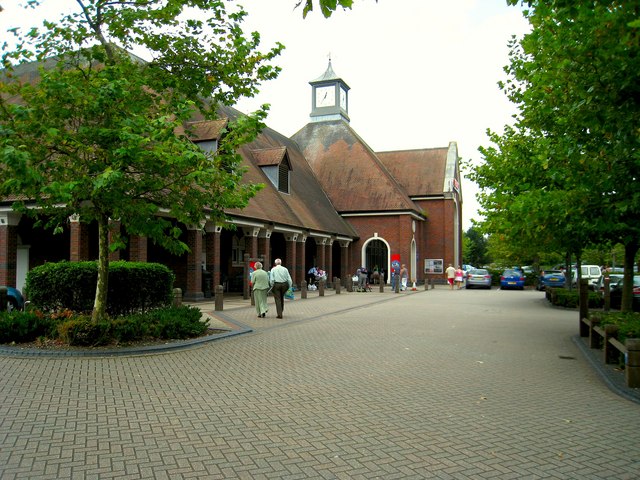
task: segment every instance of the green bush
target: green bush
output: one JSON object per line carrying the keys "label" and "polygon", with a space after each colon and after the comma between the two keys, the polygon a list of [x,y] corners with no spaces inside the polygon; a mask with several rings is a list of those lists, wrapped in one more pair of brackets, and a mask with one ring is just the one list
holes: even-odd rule
{"label": "green bush", "polygon": [[55,321],[47,317],[44,317],[34,312],[11,311],[13,312],[0,311],[0,343],[9,343],[13,342],[20,343],[33,341],[40,337],[46,337],[51,335],[51,331],[54,326]]}
{"label": "green bush", "polygon": [[[27,275],[26,289],[30,300],[35,307],[45,312],[51,312],[67,309],[80,313],[85,313],[93,310],[97,279],[97,262],[59,262],[44,264],[33,269]],[[155,263],[117,261],[110,263],[107,300],[107,312],[113,317],[138,312],[144,312],[171,304],[174,275],[166,266]]]}
{"label": "green bush", "polygon": [[628,338],[640,338],[640,313],[632,312],[597,312],[590,312],[590,318],[594,320],[598,320],[602,326],[607,325],[614,325],[618,326],[618,332],[617,339],[623,343]]}
{"label": "green bush", "polygon": [[105,320],[97,322],[93,322],[89,316],[76,316],[60,323],[58,326],[58,338],[69,345],[74,346],[101,346],[111,343],[111,322]]}
{"label": "green bush", "polygon": [[145,313],[140,313],[108,319],[94,323],[89,316],[75,314],[69,310],[46,314],[37,311],[27,312],[0,312],[0,343],[23,343],[43,339],[56,340],[71,346],[100,346],[143,341],[183,339],[196,337],[206,333],[208,326],[201,321],[201,312],[197,307],[183,306],[156,309]]}
{"label": "green bush", "polygon": [[[563,288],[545,288],[545,295],[548,301],[554,305],[567,308],[577,308],[579,305],[579,291],[575,289],[571,290]],[[601,308],[603,305],[603,300],[600,295],[595,292],[589,291],[588,294],[588,308]]]}

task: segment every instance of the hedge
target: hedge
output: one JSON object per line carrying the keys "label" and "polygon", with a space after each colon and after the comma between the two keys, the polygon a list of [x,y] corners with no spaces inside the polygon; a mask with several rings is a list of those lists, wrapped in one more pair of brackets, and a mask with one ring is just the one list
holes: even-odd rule
{"label": "hedge", "polygon": [[[63,262],[47,263],[32,269],[27,275],[25,291],[33,306],[44,312],[52,312],[67,309],[78,313],[89,312],[93,309],[97,280],[97,262]],[[175,276],[165,265],[153,263],[117,261],[110,262],[107,299],[107,311],[109,315],[114,316],[147,311],[157,308],[170,305],[172,300],[172,289]]]}

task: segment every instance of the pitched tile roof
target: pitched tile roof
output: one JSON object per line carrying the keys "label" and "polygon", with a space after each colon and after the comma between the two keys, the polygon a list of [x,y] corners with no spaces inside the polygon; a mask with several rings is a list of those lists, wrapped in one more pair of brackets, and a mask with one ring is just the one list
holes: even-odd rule
{"label": "pitched tile roof", "polygon": [[378,157],[388,170],[405,188],[409,196],[442,195],[447,161],[448,147],[423,149],[382,152],[377,152]]}
{"label": "pitched tile roof", "polygon": [[[259,136],[252,142],[242,146],[239,152],[243,159],[243,164],[247,169],[242,181],[265,184],[265,186],[257,195],[250,200],[246,208],[226,211],[230,215],[303,229],[356,238],[357,233],[336,211],[297,144],[292,140],[269,128],[265,128]],[[260,162],[268,158],[277,158],[284,155],[285,151],[290,164],[290,190],[288,194],[280,192],[273,185],[261,168]],[[222,107],[220,112],[232,120],[241,113],[230,107]]]}
{"label": "pitched tile roof", "polygon": [[340,120],[328,122],[311,122],[292,137],[300,147],[327,194],[337,210],[341,213],[357,212],[402,211],[420,212],[420,208],[410,199],[405,190],[372,150],[355,132],[346,122]]}
{"label": "pitched tile roof", "polygon": [[286,147],[278,147],[274,148],[262,149],[252,151],[252,155],[255,161],[258,166],[271,166],[278,165],[282,162],[285,157],[286,151]]}

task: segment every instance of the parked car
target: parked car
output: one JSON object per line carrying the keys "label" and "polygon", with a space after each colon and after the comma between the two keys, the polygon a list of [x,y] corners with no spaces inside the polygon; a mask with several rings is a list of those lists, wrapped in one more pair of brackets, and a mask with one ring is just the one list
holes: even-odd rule
{"label": "parked car", "polygon": [[485,269],[470,269],[467,276],[466,287],[468,289],[475,287],[478,287],[490,289],[491,288],[492,278],[491,274]]}
{"label": "parked car", "polygon": [[536,288],[540,291],[544,290],[548,287],[565,287],[566,279],[563,271],[559,270],[545,270],[540,272],[540,274]]}
{"label": "parked car", "polygon": [[[581,279],[588,279],[588,288],[591,290],[596,290],[596,284],[598,280],[602,274],[601,268],[596,265],[581,265]],[[572,267],[572,286],[577,286],[577,271],[576,267]]]}
{"label": "parked car", "polygon": [[[623,277],[623,273],[609,273],[608,276],[610,280],[609,284],[610,288],[616,284]],[[601,275],[595,285],[595,291],[601,295],[604,295],[604,283],[605,275]]]}
{"label": "parked car", "polygon": [[510,288],[524,289],[525,279],[525,275],[521,270],[507,269],[502,274],[500,278],[500,288],[503,289],[512,289]]}
{"label": "parked car", "polygon": [[[615,283],[616,284],[611,284],[610,297],[610,304],[611,308],[616,309],[621,309],[622,292],[622,288],[624,283],[624,279],[622,278]],[[633,300],[632,305],[633,311],[640,312],[640,275],[634,275],[633,280]]]}
{"label": "parked car", "polygon": [[462,266],[463,274],[464,278],[467,278],[470,271],[475,269],[475,267],[469,264],[463,264]]}
{"label": "parked car", "polygon": [[6,309],[9,311],[14,310],[23,310],[25,302],[23,296],[20,291],[15,288],[11,287],[7,287],[7,305]]}

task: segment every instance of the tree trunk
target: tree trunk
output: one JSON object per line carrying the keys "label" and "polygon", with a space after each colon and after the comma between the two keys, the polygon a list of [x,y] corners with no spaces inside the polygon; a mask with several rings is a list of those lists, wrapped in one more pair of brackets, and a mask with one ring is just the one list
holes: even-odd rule
{"label": "tree trunk", "polygon": [[640,245],[637,239],[633,239],[624,245],[625,249],[624,264],[624,275],[622,296],[621,303],[621,311],[628,312],[633,311],[633,297],[634,263],[635,257],[639,249]]}
{"label": "tree trunk", "polygon": [[109,262],[109,226],[108,217],[103,215],[99,218],[98,223],[99,248],[98,271],[97,284],[93,310],[92,313],[92,321],[96,322],[106,317],[107,296],[108,288]]}

